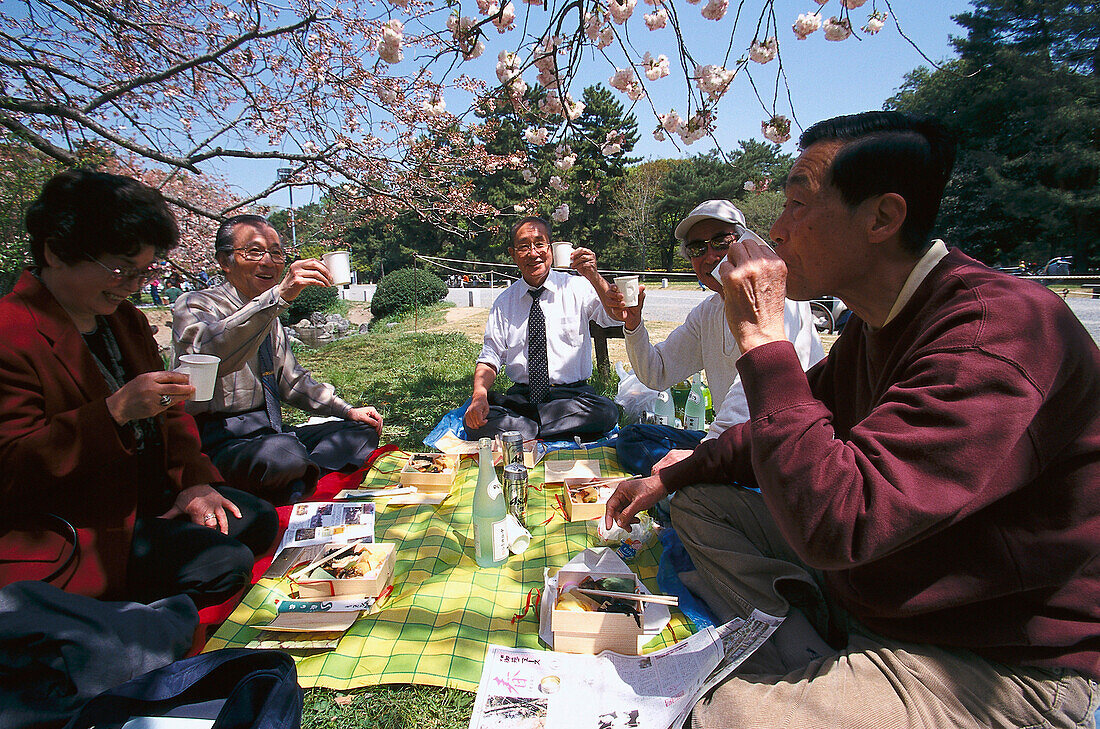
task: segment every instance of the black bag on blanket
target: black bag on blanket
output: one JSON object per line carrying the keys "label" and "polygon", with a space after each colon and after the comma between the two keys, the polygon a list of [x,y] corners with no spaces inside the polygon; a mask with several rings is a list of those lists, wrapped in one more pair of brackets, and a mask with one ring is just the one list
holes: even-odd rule
{"label": "black bag on blanket", "polygon": [[146,674],[99,695],[87,703],[65,729],[114,729],[132,718],[171,716],[215,719],[211,729],[297,729],[300,725],[303,701],[293,660],[284,652],[267,650],[223,649],[176,662]]}

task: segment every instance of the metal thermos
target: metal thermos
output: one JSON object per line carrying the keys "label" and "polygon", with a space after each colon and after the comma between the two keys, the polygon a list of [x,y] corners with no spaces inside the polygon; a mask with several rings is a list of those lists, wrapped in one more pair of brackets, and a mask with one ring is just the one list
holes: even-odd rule
{"label": "metal thermos", "polygon": [[504,467],[513,463],[518,463],[524,466],[523,439],[522,434],[516,431],[506,431],[501,434]]}
{"label": "metal thermos", "polygon": [[503,485],[506,499],[510,513],[526,528],[527,503],[528,499],[528,476],[526,467],[521,463],[510,463],[505,465]]}

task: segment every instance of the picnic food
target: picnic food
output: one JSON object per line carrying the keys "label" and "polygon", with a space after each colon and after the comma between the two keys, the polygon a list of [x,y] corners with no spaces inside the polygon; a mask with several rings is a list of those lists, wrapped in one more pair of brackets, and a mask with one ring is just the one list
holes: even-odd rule
{"label": "picnic food", "polygon": [[309,579],[314,580],[341,579],[353,579],[365,577],[377,569],[379,565],[378,559],[371,561],[372,556],[367,545],[360,544],[355,547],[352,554],[339,557],[317,568],[309,575]]}
{"label": "picnic food", "polygon": [[[588,575],[578,586],[579,588],[624,593],[637,594],[636,582],[632,579],[624,577],[608,577],[596,580]],[[641,614],[640,605],[636,601],[625,598],[616,598],[600,597],[597,612],[621,613],[633,616],[640,629],[641,626]]]}
{"label": "picnic food", "polygon": [[418,454],[411,457],[406,470],[413,470],[422,473],[444,473],[448,466],[448,463],[445,455],[441,454],[437,455],[429,454]]}

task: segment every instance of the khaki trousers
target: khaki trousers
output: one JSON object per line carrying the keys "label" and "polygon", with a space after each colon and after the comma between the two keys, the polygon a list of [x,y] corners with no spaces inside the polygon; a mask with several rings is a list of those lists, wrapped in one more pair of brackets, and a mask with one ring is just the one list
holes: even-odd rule
{"label": "khaki trousers", "polygon": [[1092,727],[1100,696],[1095,683],[1070,670],[1005,665],[989,661],[969,651],[903,642],[877,635],[825,599],[817,573],[800,562],[781,535],[759,494],[732,486],[700,485],[680,490],[672,499],[672,520],[703,581],[708,602],[720,620],[746,616],[753,607],[781,617],[796,606],[835,650],[791,669],[790,656],[799,654],[787,648],[781,654],[767,644],[695,706],[690,722],[695,729],[808,728],[866,728],[871,729],[973,727]]}

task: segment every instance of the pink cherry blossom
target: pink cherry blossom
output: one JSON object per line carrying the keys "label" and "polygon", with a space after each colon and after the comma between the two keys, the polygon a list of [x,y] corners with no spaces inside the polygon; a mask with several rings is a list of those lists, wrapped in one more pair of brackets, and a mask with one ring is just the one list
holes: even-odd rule
{"label": "pink cherry blossom", "polygon": [[762,42],[754,40],[750,46],[749,52],[749,56],[752,61],[762,64],[765,64],[775,59],[778,52],[778,43],[776,37],[771,37]]}
{"label": "pink cherry blossom", "polygon": [[566,154],[554,160],[553,166],[559,168],[564,173],[568,173],[576,161],[576,154]]}
{"label": "pink cherry blossom", "polygon": [[433,97],[422,102],[421,107],[428,116],[433,118],[441,116],[445,112],[446,106],[445,102],[442,97]]}
{"label": "pink cherry blossom", "polygon": [[659,126],[653,130],[653,136],[657,141],[661,142],[666,141],[667,138],[663,129]]}
{"label": "pink cherry blossom", "polygon": [[668,20],[668,12],[663,8],[658,8],[653,14],[644,14],[644,20],[647,27],[650,31],[656,30],[665,27]]}
{"label": "pink cherry blossom", "polygon": [[525,130],[524,135],[527,142],[537,145],[543,145],[547,143],[549,135],[549,131],[544,127],[540,127],[539,129],[529,128]]}
{"label": "pink cherry blossom", "polygon": [[534,183],[537,178],[536,174],[534,170],[530,168],[525,168],[521,170],[521,174],[524,180],[528,183]]}
{"label": "pink cherry blossom", "polygon": [[570,211],[568,204],[563,203],[554,210],[551,216],[552,220],[557,223],[564,223],[569,219]]}
{"label": "pink cherry blossom", "polygon": [[777,143],[782,143],[790,140],[790,131],[791,123],[789,119],[782,115],[774,115],[771,119],[761,123],[761,127],[763,136],[770,141]]}
{"label": "pink cherry blossom", "polygon": [[378,55],[386,62],[392,64],[400,62],[404,56],[401,49],[403,40],[403,25],[399,19],[391,19],[382,25],[382,39],[378,47]]}
{"label": "pink cherry blossom", "polygon": [[599,38],[597,44],[597,48],[601,49],[611,45],[614,40],[614,29],[609,25],[603,27],[599,34]]}
{"label": "pink cherry blossom", "polygon": [[646,51],[643,58],[643,63],[646,77],[653,82],[670,74],[669,58],[663,54],[659,55],[657,58],[653,58],[649,51]]}
{"label": "pink cherry blossom", "polygon": [[696,67],[696,83],[698,88],[712,99],[718,99],[725,93],[736,74],[736,70],[728,70],[720,66],[711,64]]}
{"label": "pink cherry blossom", "polygon": [[550,187],[557,191],[561,191],[562,192],[568,190],[568,185],[563,182],[560,176],[555,175],[550,177],[549,184]]}
{"label": "pink cherry blossom", "polygon": [[633,12],[638,0],[609,0],[609,11],[615,23],[622,24],[626,22]]}
{"label": "pink cherry blossom", "polygon": [[882,11],[878,11],[871,14],[862,30],[870,35],[876,34],[882,30],[885,24],[888,14]]}
{"label": "pink cherry blossom", "polygon": [[625,92],[636,82],[633,68],[617,68],[615,73],[609,80],[609,85],[613,88],[622,92]]}
{"label": "pink cherry blossom", "polygon": [[701,13],[704,18],[717,21],[723,18],[728,8],[728,0],[709,0],[708,4],[702,9]]}
{"label": "pink cherry blossom", "polygon": [[796,36],[800,40],[804,40],[811,34],[821,27],[821,18],[816,14],[800,14],[793,25],[793,30]]}
{"label": "pink cherry blossom", "polygon": [[564,103],[565,113],[567,118],[572,121],[580,117],[584,112],[586,105],[582,102],[574,101],[570,94],[566,93]]}
{"label": "pink cherry blossom", "polygon": [[503,8],[500,18],[494,17],[492,21],[499,33],[504,33],[512,29],[515,18],[515,8],[513,2],[508,2]]}
{"label": "pink cherry blossom", "polygon": [[863,5],[868,1],[866,0],[841,0],[841,5],[846,8],[850,10],[857,9]]}
{"label": "pink cherry blossom", "polygon": [[670,110],[667,114],[659,115],[658,118],[661,124],[662,128],[670,133],[678,133],[683,123],[682,120],[676,111]]}
{"label": "pink cherry blossom", "polygon": [[831,41],[843,41],[852,35],[850,21],[846,18],[842,19],[835,17],[831,17],[823,22],[823,30],[826,40]]}

